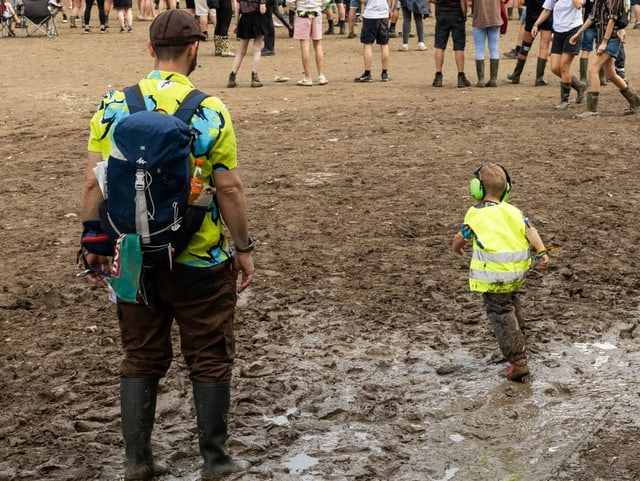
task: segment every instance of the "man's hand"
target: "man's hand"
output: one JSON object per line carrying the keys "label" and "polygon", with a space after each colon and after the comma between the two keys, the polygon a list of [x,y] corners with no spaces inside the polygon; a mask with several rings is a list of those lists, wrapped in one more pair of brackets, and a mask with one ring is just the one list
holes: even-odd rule
{"label": "man's hand", "polygon": [[238,274],[242,273],[241,281],[236,292],[240,293],[252,282],[255,270],[251,253],[245,253],[235,252],[233,260],[233,272],[237,279]]}

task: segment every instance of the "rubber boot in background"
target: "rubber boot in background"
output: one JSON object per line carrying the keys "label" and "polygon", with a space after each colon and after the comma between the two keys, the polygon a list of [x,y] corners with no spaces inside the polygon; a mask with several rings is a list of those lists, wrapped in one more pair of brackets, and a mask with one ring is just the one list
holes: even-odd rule
{"label": "rubber boot in background", "polygon": [[562,82],[561,81],[560,86],[561,96],[560,94],[561,99],[560,103],[555,106],[555,109],[560,110],[566,110],[569,106],[569,98],[571,90],[571,84]]}
{"label": "rubber boot in background", "polygon": [[586,100],[587,109],[583,112],[577,115],[577,117],[582,118],[591,117],[589,116],[597,115],[598,111],[599,92],[587,92]]}
{"label": "rubber boot in background", "polygon": [[485,87],[484,79],[485,61],[483,60],[476,60],[475,63],[476,67],[477,79],[476,87]]}
{"label": "rubber boot in background", "polygon": [[579,66],[580,74],[580,81],[586,83],[588,83],[588,67],[589,59],[587,58],[580,58],[580,68]]}
{"label": "rubber boot in background", "polygon": [[586,92],[587,88],[587,84],[581,81],[572,73],[571,82],[571,87],[577,91],[576,99],[576,104],[580,104],[583,102]]}
{"label": "rubber boot in background", "polygon": [[490,80],[486,83],[485,87],[497,87],[497,81],[499,65],[499,59],[490,59]]}
{"label": "rubber boot in background", "polygon": [[631,86],[627,84],[627,87],[623,89],[620,89],[620,93],[625,97],[629,104],[629,108],[624,111],[625,115],[631,114],[635,114],[640,108],[640,98],[636,92]]}
{"label": "rubber boot in background", "polygon": [[518,58],[517,61],[514,71],[507,76],[510,81],[515,84],[519,84],[520,80],[520,76],[523,70],[524,66],[526,62],[526,57],[522,59]]}
{"label": "rubber boot in background", "polygon": [[538,58],[537,60],[536,73],[535,86],[545,86],[549,84],[544,78],[544,73],[547,61],[547,59]]}

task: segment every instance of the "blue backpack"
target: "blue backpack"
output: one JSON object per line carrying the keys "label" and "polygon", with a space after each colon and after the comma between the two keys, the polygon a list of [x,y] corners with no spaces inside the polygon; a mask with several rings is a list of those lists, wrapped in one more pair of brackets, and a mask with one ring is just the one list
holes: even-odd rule
{"label": "blue backpack", "polygon": [[[207,95],[195,89],[187,95],[174,115],[147,110],[138,84],[124,90],[130,114],[117,123],[113,132],[113,147],[107,163],[105,200],[100,207],[101,226],[113,243],[123,234],[138,233],[145,262],[168,263],[185,248],[190,238],[200,227],[204,214],[198,216],[199,222],[193,220],[194,215],[188,215],[189,210],[188,199],[190,187],[190,156],[193,135],[189,126],[191,118]],[[187,226],[187,218],[192,220]]]}

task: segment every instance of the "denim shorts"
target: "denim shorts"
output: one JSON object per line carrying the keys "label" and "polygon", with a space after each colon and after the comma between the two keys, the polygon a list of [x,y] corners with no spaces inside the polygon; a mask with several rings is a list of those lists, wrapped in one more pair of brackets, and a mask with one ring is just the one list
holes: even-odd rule
{"label": "denim shorts", "polygon": [[596,28],[590,28],[583,31],[581,45],[580,49],[583,51],[587,51],[589,52],[593,51],[593,47],[596,36]]}
{"label": "denim shorts", "polygon": [[361,4],[360,0],[349,0],[350,4],[349,2],[350,8],[356,9],[359,8]]}
{"label": "denim shorts", "polygon": [[611,57],[615,59],[620,55],[621,43],[620,39],[616,36],[608,40],[605,52],[607,54]]}

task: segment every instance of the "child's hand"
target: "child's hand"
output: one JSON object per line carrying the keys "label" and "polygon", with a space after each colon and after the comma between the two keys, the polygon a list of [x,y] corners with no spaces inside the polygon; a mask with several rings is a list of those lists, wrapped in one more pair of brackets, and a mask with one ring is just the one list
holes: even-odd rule
{"label": "child's hand", "polygon": [[548,254],[547,250],[541,250],[535,256],[532,268],[537,268],[543,271],[548,268],[550,258]]}

